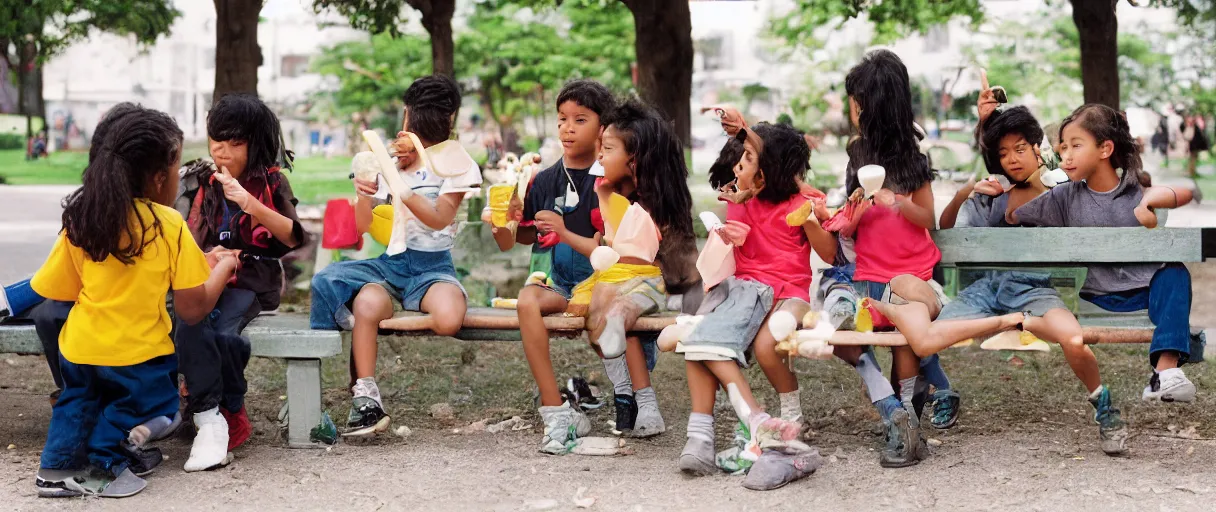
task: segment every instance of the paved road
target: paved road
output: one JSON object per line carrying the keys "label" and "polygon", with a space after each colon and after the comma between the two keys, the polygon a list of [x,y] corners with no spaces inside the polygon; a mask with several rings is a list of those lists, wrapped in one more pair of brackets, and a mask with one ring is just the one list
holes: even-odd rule
{"label": "paved road", "polygon": [[76,187],[70,186],[0,186],[0,283],[7,284],[29,276],[38,268],[51,248],[61,224],[61,212],[60,201]]}

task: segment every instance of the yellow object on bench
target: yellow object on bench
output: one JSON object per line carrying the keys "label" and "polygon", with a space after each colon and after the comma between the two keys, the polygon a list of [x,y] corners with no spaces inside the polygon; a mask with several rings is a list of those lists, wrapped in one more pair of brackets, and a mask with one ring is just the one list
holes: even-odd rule
{"label": "yellow object on bench", "polygon": [[391,238],[394,212],[392,205],[378,205],[372,211],[372,219],[368,229],[368,232],[376,242],[387,247]]}

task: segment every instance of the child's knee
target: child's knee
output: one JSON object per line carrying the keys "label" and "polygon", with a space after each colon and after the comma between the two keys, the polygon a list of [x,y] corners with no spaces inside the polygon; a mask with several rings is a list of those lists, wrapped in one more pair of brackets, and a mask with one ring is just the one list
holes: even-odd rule
{"label": "child's knee", "polygon": [[391,317],[392,313],[392,301],[386,290],[378,285],[372,284],[368,284],[361,289],[356,296],[352,304],[353,308],[352,312],[356,318],[364,319],[383,318]]}
{"label": "child's knee", "polygon": [[431,313],[432,325],[432,331],[436,334],[442,336],[454,336],[459,332],[462,326],[464,316],[463,313],[458,314],[452,312],[448,314],[438,313]]}

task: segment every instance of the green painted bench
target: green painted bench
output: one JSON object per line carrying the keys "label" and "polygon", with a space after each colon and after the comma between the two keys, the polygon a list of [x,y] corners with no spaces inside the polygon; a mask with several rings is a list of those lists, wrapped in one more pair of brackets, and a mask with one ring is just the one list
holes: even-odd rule
{"label": "green painted bench", "polygon": [[[308,329],[308,317],[292,314],[270,314],[257,317],[243,332],[251,341],[252,356],[285,359],[287,363],[286,373],[288,424],[287,444],[292,447],[313,447],[309,435],[312,428],[321,423],[321,359],[341,354],[342,340],[338,331],[317,331]],[[0,328],[0,353],[42,354],[42,348],[32,324],[2,324]]]}
{"label": "green painted bench", "polygon": [[1195,263],[1216,256],[1216,230],[1207,228],[957,228],[933,232],[933,237],[942,254],[940,265],[943,275],[943,288],[948,296],[953,297],[986,270],[1032,270],[1051,273],[1052,282],[1083,326],[1097,328],[1151,330],[1153,326],[1145,312],[1112,314],[1078,297],[1086,275],[1084,265],[1090,263]]}

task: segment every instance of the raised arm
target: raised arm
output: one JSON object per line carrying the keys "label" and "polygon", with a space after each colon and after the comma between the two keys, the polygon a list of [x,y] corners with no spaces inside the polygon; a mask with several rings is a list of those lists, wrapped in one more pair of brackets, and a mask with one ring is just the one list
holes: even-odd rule
{"label": "raised arm", "polygon": [[1159,222],[1154,209],[1159,208],[1176,208],[1189,203],[1193,197],[1193,192],[1187,188],[1167,186],[1155,186],[1144,189],[1142,200],[1135,210],[1136,217],[1144,227],[1155,228]]}

